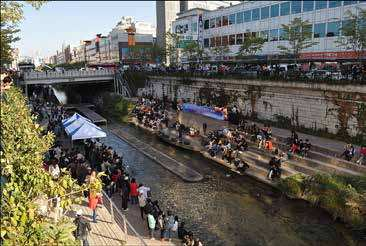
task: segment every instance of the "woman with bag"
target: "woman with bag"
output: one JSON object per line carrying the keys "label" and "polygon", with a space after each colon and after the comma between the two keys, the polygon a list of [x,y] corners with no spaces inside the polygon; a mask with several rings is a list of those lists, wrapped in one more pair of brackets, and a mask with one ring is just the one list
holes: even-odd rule
{"label": "woman with bag", "polygon": [[86,178],[86,183],[87,183],[89,187],[88,206],[89,208],[93,210],[93,214],[92,215],[94,224],[95,222],[96,224],[96,218],[97,216],[96,211],[97,205],[98,203],[102,203],[102,198],[101,193],[102,187],[102,183],[98,176],[97,177],[96,172],[94,169],[91,173],[91,175]]}

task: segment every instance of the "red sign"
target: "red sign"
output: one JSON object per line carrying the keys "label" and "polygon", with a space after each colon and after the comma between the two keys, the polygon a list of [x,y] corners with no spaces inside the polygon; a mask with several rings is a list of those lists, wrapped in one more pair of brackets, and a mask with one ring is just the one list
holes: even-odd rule
{"label": "red sign", "polygon": [[[342,51],[340,52],[315,52],[301,53],[300,55],[300,59],[326,59],[324,60],[333,59],[358,59],[357,52],[353,51]],[[361,56],[361,57],[365,57],[366,56],[366,52],[364,52]]]}

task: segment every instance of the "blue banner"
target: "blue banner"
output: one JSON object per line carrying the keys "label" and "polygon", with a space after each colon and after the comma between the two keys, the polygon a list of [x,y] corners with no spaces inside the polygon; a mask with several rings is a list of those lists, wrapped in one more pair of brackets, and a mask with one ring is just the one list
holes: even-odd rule
{"label": "blue banner", "polygon": [[199,106],[195,104],[185,103],[184,102],[182,109],[183,112],[187,112],[199,114],[208,117],[218,120],[224,120],[224,116],[223,112],[217,111],[216,112],[213,108],[205,106]]}

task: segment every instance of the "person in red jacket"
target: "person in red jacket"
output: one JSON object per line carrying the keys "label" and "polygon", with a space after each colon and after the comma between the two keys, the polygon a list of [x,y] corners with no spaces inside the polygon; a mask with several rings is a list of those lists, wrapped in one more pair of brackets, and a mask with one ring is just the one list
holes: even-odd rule
{"label": "person in red jacket", "polygon": [[358,161],[357,160],[357,164],[364,165],[366,165],[366,144],[363,144],[360,150],[360,157]]}
{"label": "person in red jacket", "polygon": [[130,183],[130,190],[131,204],[138,204],[138,194],[139,196],[138,188],[138,184],[136,182],[135,178],[132,178],[131,182]]}

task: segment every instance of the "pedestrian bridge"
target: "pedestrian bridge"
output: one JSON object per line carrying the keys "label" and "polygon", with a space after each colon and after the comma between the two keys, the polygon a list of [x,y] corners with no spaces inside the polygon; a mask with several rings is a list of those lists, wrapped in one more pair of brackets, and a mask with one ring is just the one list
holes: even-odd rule
{"label": "pedestrian bridge", "polygon": [[38,84],[41,85],[68,84],[83,83],[110,82],[114,80],[115,76],[115,72],[112,70],[105,69],[107,70],[95,70],[85,71],[73,70],[69,70],[62,72],[49,71],[45,72],[41,72],[33,71],[24,73],[24,85],[34,85]]}

